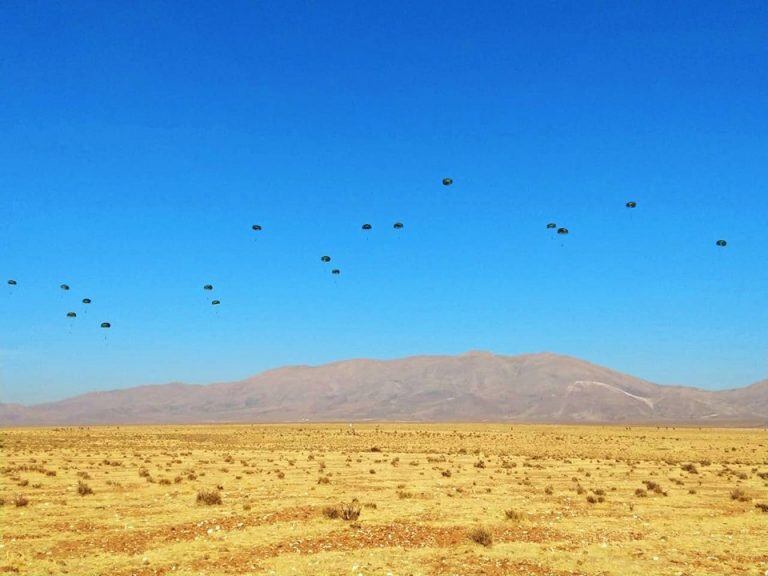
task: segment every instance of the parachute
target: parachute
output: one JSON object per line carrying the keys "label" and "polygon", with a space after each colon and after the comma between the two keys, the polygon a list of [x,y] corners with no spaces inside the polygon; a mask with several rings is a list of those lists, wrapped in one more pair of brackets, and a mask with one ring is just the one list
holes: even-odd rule
{"label": "parachute", "polygon": [[262,230],[262,226],[257,224],[253,224],[252,226],[252,230],[256,231],[260,231]]}
{"label": "parachute", "polygon": [[404,225],[400,222],[396,222],[395,224],[394,222],[393,228],[397,230],[403,229]]}
{"label": "parachute", "polygon": [[452,178],[450,178],[446,177],[448,178],[443,178],[442,183],[445,186],[449,186],[454,183],[453,182]]}
{"label": "parachute", "polygon": [[220,301],[218,300],[214,300],[210,303],[215,306],[220,304]]}
{"label": "parachute", "polygon": [[636,208],[637,204],[633,201],[628,201],[625,206],[628,208]]}
{"label": "parachute", "polygon": [[362,225],[362,230],[370,230],[372,229],[372,225],[367,223]]}
{"label": "parachute", "polygon": [[13,279],[9,279],[7,282],[7,284],[11,286],[15,286],[17,285],[17,281]]}
{"label": "parachute", "polygon": [[203,286],[203,289],[207,291],[211,291],[213,290],[213,286],[211,284],[207,284]]}
{"label": "parachute", "polygon": [[727,241],[720,239],[721,240],[717,240],[716,245],[719,247],[723,247],[727,246]]}
{"label": "parachute", "polygon": [[61,283],[60,288],[65,291],[69,291],[70,290],[70,286],[66,284],[62,284]]}
{"label": "parachute", "polygon": [[76,318],[77,316],[78,315],[74,312],[69,312],[66,314],[67,318]]}
{"label": "parachute", "polygon": [[566,228],[562,227],[557,229],[557,234],[564,235],[565,235],[569,234],[569,230]]}
{"label": "parachute", "polygon": [[551,222],[547,224],[546,228],[549,229],[554,229],[557,227],[556,223]]}
{"label": "parachute", "polygon": [[108,329],[111,328],[111,323],[107,322],[102,322],[100,326],[100,327],[104,329]]}
{"label": "parachute", "polygon": [[334,275],[340,275],[341,272],[340,269],[334,269],[330,272]]}
{"label": "parachute", "polygon": [[82,301],[83,304],[91,304],[92,300],[89,298],[84,298]]}
{"label": "parachute", "polygon": [[327,263],[331,261],[331,257],[326,255],[325,255],[321,257],[321,261],[325,263]]}

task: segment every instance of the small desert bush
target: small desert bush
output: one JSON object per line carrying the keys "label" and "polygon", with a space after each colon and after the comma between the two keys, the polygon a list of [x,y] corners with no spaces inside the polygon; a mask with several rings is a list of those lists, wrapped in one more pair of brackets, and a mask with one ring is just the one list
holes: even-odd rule
{"label": "small desert bush", "polygon": [[29,500],[24,496],[20,494],[16,494],[13,501],[16,507],[24,507],[28,505],[29,504]]}
{"label": "small desert bush", "polygon": [[322,476],[318,478],[317,483],[318,484],[329,484],[330,482],[330,478],[326,476]]}
{"label": "small desert bush", "polygon": [[524,517],[523,513],[513,509],[508,509],[504,512],[506,520],[521,521]]}
{"label": "small desert bush", "polygon": [[698,470],[694,464],[693,463],[689,463],[682,466],[681,465],[681,469],[692,474],[698,474]]}
{"label": "small desert bush", "polygon": [[746,502],[752,499],[740,488],[736,488],[730,491],[730,498],[737,501],[742,502]]}
{"label": "small desert bush", "polygon": [[329,519],[336,519],[340,517],[340,510],[338,506],[326,506],[321,510],[324,516]]}
{"label": "small desert bush", "polygon": [[333,506],[327,506],[323,508],[322,512],[325,517],[329,519],[342,519],[346,521],[354,521],[359,518],[361,511],[361,507],[358,501],[355,499],[348,503],[343,503]]}
{"label": "small desert bush", "polygon": [[81,480],[79,482],[78,480],[77,491],[79,495],[83,496],[93,494],[93,491],[91,487],[86,483]]}
{"label": "small desert bush", "polygon": [[222,504],[222,500],[221,496],[219,492],[215,490],[199,490],[196,497],[196,501],[198,504],[211,505],[218,505]]}
{"label": "small desert bush", "polygon": [[545,487],[544,492],[547,495],[552,495],[554,491],[553,487],[550,485],[549,485]]}
{"label": "small desert bush", "polygon": [[491,546],[493,542],[493,538],[491,532],[484,528],[480,527],[476,527],[471,530],[468,534],[469,539],[476,543],[481,545],[487,547]]}
{"label": "small desert bush", "polygon": [[768,513],[768,503],[756,503],[755,506],[756,508],[765,513]]}

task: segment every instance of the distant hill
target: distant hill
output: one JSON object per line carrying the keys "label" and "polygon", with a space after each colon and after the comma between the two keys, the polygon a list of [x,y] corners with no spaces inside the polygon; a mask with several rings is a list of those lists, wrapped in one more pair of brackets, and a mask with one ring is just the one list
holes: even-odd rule
{"label": "distant hill", "polygon": [[768,379],[741,389],[710,391],[687,387],[662,386],[571,357],[547,353],[503,357],[486,352],[471,352],[457,356],[419,356],[385,361],[362,359],[337,362],[319,366],[294,366],[268,371],[242,381],[201,386],[177,383],[89,393],[56,402],[34,405],[0,404],[1,425],[41,425],[149,423],[325,421],[505,421],[569,423],[666,423],[724,425],[752,425],[768,423]]}

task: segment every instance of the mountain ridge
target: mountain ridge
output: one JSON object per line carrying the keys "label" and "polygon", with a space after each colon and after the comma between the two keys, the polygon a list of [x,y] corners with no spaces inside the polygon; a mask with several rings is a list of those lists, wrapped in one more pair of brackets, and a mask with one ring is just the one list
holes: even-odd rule
{"label": "mountain ridge", "polygon": [[742,388],[714,391],[685,386],[664,386],[570,356],[546,352],[509,356],[473,349],[460,355],[424,355],[385,360],[359,358],[312,366],[304,365],[277,367],[240,380],[202,385],[173,382],[105,391],[94,391],[56,401],[27,406],[16,404],[0,404],[0,424],[19,425],[319,421],[497,421],[575,423],[631,423],[736,424],[754,425],[768,422],[768,378]]}

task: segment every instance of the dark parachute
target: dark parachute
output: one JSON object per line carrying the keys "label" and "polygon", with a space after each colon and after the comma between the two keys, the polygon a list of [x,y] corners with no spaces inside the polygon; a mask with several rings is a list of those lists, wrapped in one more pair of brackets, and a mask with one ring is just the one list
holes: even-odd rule
{"label": "dark parachute", "polygon": [[92,300],[89,298],[84,298],[82,301],[83,304],[91,304]]}
{"label": "dark parachute", "polygon": [[372,229],[372,225],[367,223],[362,225],[362,230],[370,230]]}
{"label": "dark parachute", "polygon": [[66,284],[62,284],[61,283],[60,288],[65,291],[69,291],[70,290],[70,286]]}
{"label": "dark parachute", "polygon": [[564,235],[565,235],[569,234],[569,230],[566,228],[562,227],[557,229],[557,234]]}
{"label": "dark parachute", "polygon": [[334,275],[339,275],[341,273],[340,269],[334,269],[330,272]]}
{"label": "dark parachute", "polygon": [[546,228],[549,229],[554,229],[557,227],[556,223],[552,222],[551,222],[547,224]]}
{"label": "dark parachute", "polygon": [[717,240],[716,245],[719,247],[723,247],[727,246],[727,242],[728,241],[720,239],[722,240]]}
{"label": "dark parachute", "polygon": [[629,201],[624,205],[628,208],[636,208],[637,204],[637,203],[633,201]]}
{"label": "dark parachute", "polygon": [[67,318],[76,318],[77,316],[78,315],[74,312],[69,312],[66,314]]}
{"label": "dark parachute", "polygon": [[220,301],[218,300],[214,300],[210,303],[215,306],[220,304]]}
{"label": "dark parachute", "polygon": [[448,186],[454,183],[452,178],[443,178],[442,183],[444,186]]}
{"label": "dark parachute", "polygon": [[252,230],[256,231],[260,231],[262,230],[262,226],[257,224],[253,224],[252,226]]}
{"label": "dark parachute", "polygon": [[207,291],[211,291],[213,290],[213,286],[211,284],[207,284],[203,286],[203,289]]}
{"label": "dark parachute", "polygon": [[403,223],[399,222],[397,222],[393,224],[393,228],[397,230],[403,229],[404,227]]}
{"label": "dark parachute", "polygon": [[17,285],[17,281],[13,279],[11,279],[7,281],[7,284],[12,286],[16,286]]}
{"label": "dark parachute", "polygon": [[107,322],[102,322],[100,326],[102,328],[107,329],[111,328],[111,323]]}
{"label": "dark parachute", "polygon": [[327,263],[331,261],[331,257],[326,255],[325,255],[321,257],[321,261],[325,263]]}

